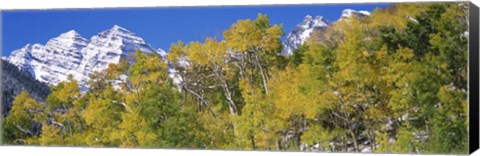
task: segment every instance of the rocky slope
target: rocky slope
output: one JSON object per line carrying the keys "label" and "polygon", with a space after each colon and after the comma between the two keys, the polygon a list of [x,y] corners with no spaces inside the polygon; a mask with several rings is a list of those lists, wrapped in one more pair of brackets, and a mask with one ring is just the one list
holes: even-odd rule
{"label": "rocky slope", "polygon": [[20,71],[15,65],[11,64],[6,61],[1,60],[2,71],[1,80],[2,81],[1,86],[2,90],[1,99],[2,115],[7,115],[11,107],[15,97],[17,95],[22,91],[27,90],[30,96],[38,101],[43,101],[47,97],[50,92],[50,90],[47,84],[38,81],[26,73]]}

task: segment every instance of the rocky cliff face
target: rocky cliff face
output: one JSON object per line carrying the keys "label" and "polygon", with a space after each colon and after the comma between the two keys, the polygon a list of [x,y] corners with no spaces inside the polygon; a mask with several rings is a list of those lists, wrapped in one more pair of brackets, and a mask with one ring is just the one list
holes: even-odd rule
{"label": "rocky cliff face", "polygon": [[14,101],[16,95],[17,95],[22,91],[27,91],[30,95],[30,96],[38,101],[43,101],[47,97],[50,92],[50,90],[47,84],[40,82],[36,80],[25,72],[21,72],[16,66],[7,62],[8,61],[1,60],[2,73],[1,78],[2,83],[1,84],[2,91],[1,98],[2,115],[7,115],[12,106],[12,102]]}
{"label": "rocky cliff face", "polygon": [[311,17],[313,16],[307,15],[301,23],[297,24],[295,28],[289,33],[286,39],[283,43],[283,47],[282,54],[283,55],[289,56],[293,54],[294,50],[298,49],[301,45],[305,43],[305,41],[309,39],[312,34],[314,30],[320,30],[322,31],[328,28],[331,24],[328,20],[321,16],[316,16],[315,18]]}

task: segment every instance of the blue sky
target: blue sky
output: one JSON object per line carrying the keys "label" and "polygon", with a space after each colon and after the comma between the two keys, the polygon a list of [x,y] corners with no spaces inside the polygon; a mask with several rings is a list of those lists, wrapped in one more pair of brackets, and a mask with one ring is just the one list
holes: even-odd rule
{"label": "blue sky", "polygon": [[341,11],[348,8],[356,10],[363,10],[372,11],[377,7],[382,8],[390,6],[386,3],[373,3],[371,4],[333,4],[311,5],[286,5],[252,6],[178,7],[139,8],[95,9],[29,10],[20,10],[2,11],[1,15],[2,17],[2,56],[7,56],[14,50],[22,47],[28,43],[36,43],[45,44],[48,40],[68,31],[73,29],[80,33],[83,37],[89,39],[94,35],[102,31],[109,29],[115,25],[121,26],[135,33],[143,38],[155,48],[161,48],[167,51],[171,44],[181,40],[185,42],[196,41],[201,41],[206,37],[218,36],[231,25],[239,19],[254,19],[258,13],[266,13],[270,18],[272,24],[283,24],[285,35],[282,39],[294,28],[296,24],[300,23],[306,15],[310,15],[314,16],[319,15],[324,17],[331,21],[337,20],[341,16]]}

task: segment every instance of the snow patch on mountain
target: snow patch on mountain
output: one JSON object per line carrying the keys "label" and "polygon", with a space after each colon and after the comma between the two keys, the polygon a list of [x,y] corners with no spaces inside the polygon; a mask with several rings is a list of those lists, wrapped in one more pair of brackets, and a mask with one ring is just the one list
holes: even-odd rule
{"label": "snow patch on mountain", "polygon": [[[306,42],[316,30],[324,31],[335,23],[330,21],[321,16],[317,16],[314,18],[308,14],[301,23],[297,24],[295,28],[289,33],[285,40],[282,44],[282,50],[281,54],[285,56],[289,56],[293,54],[293,52]],[[370,12],[363,10],[358,11],[350,9],[344,9],[340,17],[337,21],[343,20],[351,17],[355,17],[362,18],[370,15]]]}
{"label": "snow patch on mountain", "polygon": [[363,10],[358,11],[351,9],[345,9],[344,11],[343,9],[341,16],[339,20],[341,20],[347,18],[353,17],[353,16],[361,18],[367,16],[371,15],[370,14],[370,12]]}
{"label": "snow patch on mountain", "polygon": [[162,49],[158,48],[160,49],[156,49],[158,50],[156,51],[158,55],[162,58],[166,58],[168,55],[168,53]]}
{"label": "snow patch on mountain", "polygon": [[90,74],[96,71],[100,71],[108,68],[108,64],[115,64],[119,63],[121,59],[125,59],[130,62],[132,61],[132,54],[134,54],[137,49],[145,53],[152,53],[157,51],[153,48],[144,40],[134,33],[128,30],[117,25],[116,25],[111,29],[101,32],[90,39],[90,43],[81,51],[85,58],[83,60],[80,64],[80,69],[82,70],[82,74],[80,74],[74,79],[80,80],[81,85],[88,80]]}
{"label": "snow patch on mountain", "polygon": [[301,23],[297,24],[295,28],[289,33],[286,39],[282,44],[283,44],[282,55],[284,55],[289,56],[293,54],[294,50],[295,50],[305,43],[305,41],[309,39],[312,34],[313,31],[317,29],[322,30],[324,30],[330,26],[332,24],[328,20],[321,16],[316,16],[315,18],[311,17],[313,16],[307,15]]}

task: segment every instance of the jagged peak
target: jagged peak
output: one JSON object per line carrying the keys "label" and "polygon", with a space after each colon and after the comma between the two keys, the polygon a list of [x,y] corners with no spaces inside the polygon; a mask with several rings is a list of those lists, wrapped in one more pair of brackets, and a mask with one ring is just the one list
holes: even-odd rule
{"label": "jagged peak", "polygon": [[38,43],[33,44],[29,43],[26,44],[26,45],[19,49],[12,51],[14,52],[18,51],[22,51],[30,53],[30,50],[33,48],[37,47],[41,47],[44,46]]}
{"label": "jagged peak", "polygon": [[8,58],[9,58],[9,59],[13,57],[14,59],[14,60],[23,58],[27,58],[31,56],[32,44],[29,43],[27,44],[21,48],[13,51]]}
{"label": "jagged peak", "polygon": [[291,30],[286,39],[282,44],[283,44],[283,48],[281,54],[284,55],[291,55],[296,48],[305,42],[309,38],[313,31],[317,30],[324,30],[329,27],[332,23],[322,16],[316,16],[314,17],[310,15],[306,15],[304,18],[303,22],[297,24],[295,28]]}
{"label": "jagged peak", "polygon": [[322,16],[316,16],[314,17],[310,15],[306,15],[304,18],[302,23],[308,23],[314,21],[316,23],[324,23],[328,25],[330,23],[327,19]]}
{"label": "jagged peak", "polygon": [[56,47],[69,46],[67,47],[78,45],[86,45],[88,42],[88,40],[82,37],[78,32],[74,30],[71,30],[61,34],[57,37],[51,39],[44,45],[47,47],[54,48],[52,47]]}
{"label": "jagged peak", "polygon": [[115,32],[125,32],[132,33],[132,32],[125,28],[118,25],[114,25],[110,30],[110,31]]}
{"label": "jagged peak", "polygon": [[19,49],[12,51],[8,57],[2,59],[7,59],[16,66],[23,69],[39,81],[54,85],[66,79],[68,75],[72,74],[84,91],[87,86],[86,83],[89,79],[88,75],[95,71],[100,71],[106,69],[110,63],[117,63],[123,57],[128,57],[128,54],[138,49],[146,53],[158,53],[162,58],[166,57],[168,53],[160,49],[156,50],[142,38],[136,34],[118,25],[114,25],[92,36],[88,39],[83,38],[76,30],[70,30],[60,34],[57,37],[49,39],[47,43],[43,45],[39,44],[28,44]]}
{"label": "jagged peak", "polygon": [[342,12],[342,14],[340,18],[347,18],[353,16],[355,14],[362,16],[366,16],[370,15],[370,12],[363,10],[361,10],[359,11],[347,8],[346,10],[345,8]]}
{"label": "jagged peak", "polygon": [[311,20],[313,17],[311,15],[307,15],[304,17],[304,21],[307,20]]}
{"label": "jagged peak", "polygon": [[331,23],[331,22],[322,16],[316,16],[315,19],[315,21],[318,21],[327,24],[325,25],[330,25]]}
{"label": "jagged peak", "polygon": [[29,43],[26,44],[26,45],[21,48],[22,49],[27,49],[31,47],[32,45]]}
{"label": "jagged peak", "polygon": [[60,42],[68,43],[72,43],[78,41],[88,42],[88,40],[81,36],[78,32],[74,30],[70,30],[70,31],[60,34],[59,36],[51,39],[46,43],[46,46],[51,46],[51,44],[58,44]]}
{"label": "jagged peak", "polygon": [[67,38],[71,38],[82,37],[78,32],[74,30],[70,30],[70,31],[63,33],[58,37]]}
{"label": "jagged peak", "polygon": [[121,29],[126,29],[118,25],[114,25],[112,28],[113,29],[118,29],[116,30]]}
{"label": "jagged peak", "polygon": [[322,21],[326,23],[330,22],[325,18],[322,16],[315,16],[315,18],[312,18],[314,17],[310,15],[307,15],[304,17],[304,21],[310,21],[314,20],[318,21]]}
{"label": "jagged peak", "polygon": [[92,37],[92,39],[96,37],[97,36],[111,36],[109,37],[118,36],[116,37],[121,36],[123,37],[128,36],[138,37],[138,35],[131,31],[125,28],[118,25],[114,25],[111,28],[101,32],[96,35]]}
{"label": "jagged peak", "polygon": [[346,10],[345,8],[342,12],[342,14],[353,12],[357,12],[355,10],[348,8]]}
{"label": "jagged peak", "polygon": [[303,21],[304,22],[298,23],[295,29],[304,29],[318,27],[323,27],[327,26],[331,24],[327,19],[322,16],[315,16],[315,18],[314,18],[310,15],[306,15]]}
{"label": "jagged peak", "polygon": [[317,16],[316,15],[315,20],[327,20],[322,16]]}

